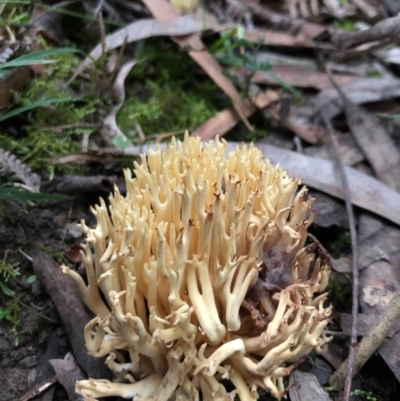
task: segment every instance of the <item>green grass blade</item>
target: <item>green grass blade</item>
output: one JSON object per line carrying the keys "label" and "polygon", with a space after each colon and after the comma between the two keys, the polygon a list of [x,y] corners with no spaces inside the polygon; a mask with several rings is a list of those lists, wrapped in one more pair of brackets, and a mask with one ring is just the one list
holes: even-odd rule
{"label": "green grass blade", "polygon": [[0,122],[19,114],[32,109],[58,103],[76,101],[80,99],[70,97],[70,98],[49,99],[38,101],[28,105],[19,107],[10,111],[10,112],[0,115]]}

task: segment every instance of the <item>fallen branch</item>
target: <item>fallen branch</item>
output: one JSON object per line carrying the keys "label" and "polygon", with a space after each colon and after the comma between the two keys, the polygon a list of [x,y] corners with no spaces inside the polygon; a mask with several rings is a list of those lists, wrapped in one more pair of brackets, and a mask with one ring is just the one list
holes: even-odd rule
{"label": "fallen branch", "polygon": [[[357,373],[381,344],[390,331],[397,323],[400,318],[400,292],[397,292],[392,299],[381,319],[377,324],[360,342],[355,349],[354,356],[354,364],[352,372],[352,377],[354,377]],[[332,387],[338,390],[342,388],[347,373],[348,359],[346,359],[330,378],[329,382]]]}

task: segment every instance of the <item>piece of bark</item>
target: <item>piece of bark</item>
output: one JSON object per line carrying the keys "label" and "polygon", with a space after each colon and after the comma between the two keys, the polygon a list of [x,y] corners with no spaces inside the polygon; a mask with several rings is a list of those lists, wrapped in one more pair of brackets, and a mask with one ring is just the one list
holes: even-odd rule
{"label": "piece of bark", "polygon": [[113,191],[113,188],[117,181],[117,176],[106,176],[102,175],[96,176],[74,176],[66,175],[61,178],[61,182],[57,183],[57,191],[64,194],[85,193],[96,193],[100,192],[109,193]]}
{"label": "piece of bark", "polygon": [[75,359],[71,353],[67,353],[63,359],[54,359],[50,360],[51,365],[52,365],[59,381],[63,386],[67,392],[69,397],[70,401],[78,401],[80,397],[75,390],[75,385],[77,381],[86,379],[84,372],[80,368],[77,363]]}
{"label": "piece of bark", "polygon": [[52,401],[54,393],[54,384],[56,381],[54,370],[50,363],[50,359],[58,357],[58,345],[56,333],[54,331],[48,338],[47,346],[45,352],[41,358],[36,377],[29,385],[29,389],[20,399],[20,401],[28,401],[34,398],[37,401]]}
{"label": "piece of bark", "polygon": [[39,250],[36,246],[32,246],[29,254],[33,261],[33,266],[36,274],[39,280],[46,290],[58,312],[64,324],[67,333],[69,337],[73,352],[79,364],[88,376],[95,378],[107,378],[111,377],[111,373],[104,364],[105,358],[95,358],[88,354],[84,337],[84,328],[91,318],[90,314],[86,310],[81,299],[81,296],[75,283],[69,276],[62,274],[59,264],[48,254]]}
{"label": "piece of bark", "polygon": [[331,399],[327,393],[323,389],[314,375],[310,373],[307,373],[296,370],[291,375],[289,379],[289,389],[290,399],[293,401],[331,401]]}

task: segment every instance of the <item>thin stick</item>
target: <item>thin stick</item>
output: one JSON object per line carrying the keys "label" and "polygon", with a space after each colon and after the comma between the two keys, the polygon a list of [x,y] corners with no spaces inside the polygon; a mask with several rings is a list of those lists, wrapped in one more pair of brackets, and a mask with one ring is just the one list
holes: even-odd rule
{"label": "thin stick", "polygon": [[[397,323],[400,316],[400,292],[397,292],[392,299],[380,320],[360,342],[355,349],[355,353],[353,373],[353,378],[361,368],[381,344],[389,332]],[[332,387],[337,388],[337,383],[341,383],[346,375],[347,363],[346,359],[339,367],[329,380]]]}
{"label": "thin stick", "polygon": [[[359,279],[358,270],[358,253],[357,236],[354,213],[350,195],[350,191],[347,180],[343,163],[340,157],[340,152],[338,142],[335,136],[333,127],[330,120],[324,116],[324,114],[321,110],[321,114],[328,131],[332,143],[336,161],[339,171],[341,181],[343,188],[347,214],[348,215],[352,252],[352,274],[353,278],[352,289],[352,319],[351,340],[347,362],[347,372],[344,387],[343,401],[349,401],[352,380],[352,376],[354,361],[354,349],[357,343],[357,326],[358,304]],[[343,382],[337,384],[338,388],[343,388]]]}

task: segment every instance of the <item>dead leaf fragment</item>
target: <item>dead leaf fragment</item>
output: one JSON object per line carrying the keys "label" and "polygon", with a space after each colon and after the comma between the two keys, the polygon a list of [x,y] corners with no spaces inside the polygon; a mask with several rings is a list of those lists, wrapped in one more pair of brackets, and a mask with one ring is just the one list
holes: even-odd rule
{"label": "dead leaf fragment", "polygon": [[116,31],[111,34],[106,36],[104,43],[96,46],[78,67],[70,81],[76,78],[86,68],[93,64],[93,62],[101,57],[103,53],[117,48],[125,44],[152,37],[159,36],[175,36],[188,35],[197,32],[201,32],[205,30],[215,30],[221,28],[216,21],[212,17],[204,19],[190,15],[184,15],[167,21],[163,20],[147,19],[143,19],[132,23],[123,28]]}
{"label": "dead leaf fragment", "polygon": [[52,365],[57,376],[58,380],[63,386],[67,392],[70,400],[73,401],[77,401],[82,398],[75,392],[75,385],[77,381],[86,379],[86,375],[84,373],[78,365],[73,355],[69,351],[63,359],[54,359],[50,360],[51,365]]}
{"label": "dead leaf fragment", "polygon": [[[368,78],[360,79],[349,84],[342,86],[341,89],[346,97],[352,102],[356,104],[362,104],[390,99],[400,96],[400,79],[389,76],[382,78]],[[334,118],[344,110],[344,103],[340,95],[335,88],[329,88],[320,92],[312,101],[316,108],[321,110],[328,119]],[[311,114],[312,116],[314,112],[310,109]]]}
{"label": "dead leaf fragment", "polygon": [[19,91],[25,87],[28,83],[30,79],[30,70],[29,66],[21,66],[16,68],[6,76],[0,80],[0,109],[10,106],[13,98],[13,92]]}
{"label": "dead leaf fragment", "polygon": [[[274,75],[289,85],[301,88],[313,88],[323,90],[332,86],[331,82],[326,74],[316,70],[308,66],[294,65],[274,65],[269,72],[257,71],[252,78],[252,82],[259,84],[265,84],[280,85],[275,78]],[[363,79],[354,75],[344,74],[338,74],[334,76],[338,85],[345,85],[358,80]]]}
{"label": "dead leaf fragment", "polygon": [[332,401],[328,394],[325,392],[314,375],[310,373],[300,372],[302,371],[295,370],[291,375],[289,379],[289,389],[290,399],[293,401]]}
{"label": "dead leaf fragment", "polygon": [[347,123],[355,140],[371,165],[377,177],[383,182],[395,190],[400,191],[400,154],[394,141],[390,136],[385,128],[382,124],[379,118],[365,111],[360,107],[346,99],[345,101],[346,105],[345,110]]}

